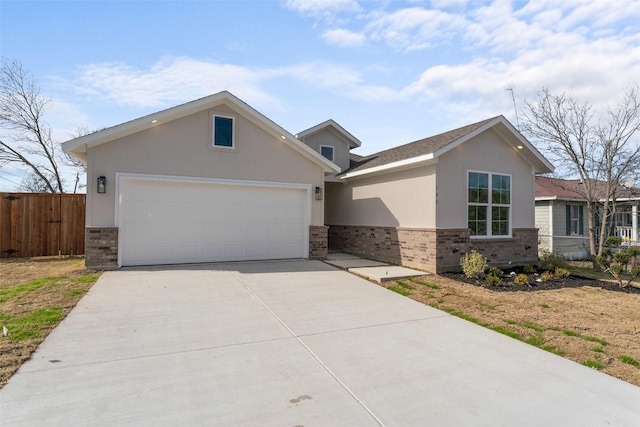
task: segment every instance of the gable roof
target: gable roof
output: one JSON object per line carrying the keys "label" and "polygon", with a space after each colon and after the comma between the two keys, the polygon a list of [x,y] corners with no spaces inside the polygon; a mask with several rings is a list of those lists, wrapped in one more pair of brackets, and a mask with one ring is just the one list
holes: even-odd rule
{"label": "gable roof", "polygon": [[523,156],[534,168],[536,173],[549,173],[553,171],[553,165],[523,136],[502,116],[497,116],[436,135],[366,156],[351,156],[351,167],[340,175],[344,178],[347,178],[406,166],[435,160],[441,155],[487,130],[492,129]]}
{"label": "gable roof", "polygon": [[65,152],[86,163],[87,149],[99,145],[134,134],[141,131],[199,112],[223,105],[237,112],[268,133],[282,141],[288,146],[320,166],[328,173],[335,173],[340,171],[339,167],[316,152],[283,128],[229,92],[224,91],[170,108],[80,137],[63,143],[62,147]]}
{"label": "gable roof", "polygon": [[[555,178],[542,176],[535,176],[535,196],[536,200],[556,200],[585,201],[584,189],[582,181],[576,179],[572,180]],[[640,188],[619,186],[617,193],[619,196],[617,200],[640,199]],[[597,197],[600,201],[605,198],[606,183],[603,181],[594,181],[594,188]]]}
{"label": "gable roof", "polygon": [[318,133],[326,129],[332,129],[336,131],[347,140],[351,149],[361,147],[361,141],[355,137],[349,132],[332,119],[330,119],[303,131],[297,134],[296,137],[302,139],[314,134]]}

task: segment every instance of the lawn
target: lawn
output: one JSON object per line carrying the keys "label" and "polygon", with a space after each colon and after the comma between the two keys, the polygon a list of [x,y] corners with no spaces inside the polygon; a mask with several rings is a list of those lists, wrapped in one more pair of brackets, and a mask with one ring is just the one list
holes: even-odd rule
{"label": "lawn", "polygon": [[381,286],[423,303],[542,349],[567,358],[633,384],[640,386],[640,294],[603,289],[596,286],[583,286],[538,290],[509,290],[476,286],[439,275],[431,275],[396,281],[384,282]]}
{"label": "lawn", "polygon": [[75,258],[48,257],[31,259],[0,259],[0,387],[4,386],[11,376],[30,356],[51,331],[59,324],[99,277],[99,272],[89,271],[84,268],[84,258]]}

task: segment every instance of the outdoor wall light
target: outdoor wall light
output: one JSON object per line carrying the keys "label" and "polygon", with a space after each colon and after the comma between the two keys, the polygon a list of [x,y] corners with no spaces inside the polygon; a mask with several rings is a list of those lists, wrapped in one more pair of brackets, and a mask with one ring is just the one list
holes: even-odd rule
{"label": "outdoor wall light", "polygon": [[322,188],[318,186],[316,186],[315,189],[315,200],[322,200]]}
{"label": "outdoor wall light", "polygon": [[99,176],[97,179],[97,193],[102,194],[106,193],[106,177],[104,176]]}

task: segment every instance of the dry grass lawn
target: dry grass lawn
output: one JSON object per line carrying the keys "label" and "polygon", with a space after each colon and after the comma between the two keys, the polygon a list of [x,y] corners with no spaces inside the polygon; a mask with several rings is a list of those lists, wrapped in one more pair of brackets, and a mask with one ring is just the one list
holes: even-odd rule
{"label": "dry grass lawn", "polygon": [[[14,372],[29,358],[31,354],[46,337],[69,312],[89,289],[99,276],[98,272],[85,270],[83,258],[46,257],[30,259],[0,259],[0,387],[4,386]],[[4,334],[3,326],[8,334]]]}
{"label": "dry grass lawn", "polygon": [[555,353],[636,385],[640,386],[640,295],[613,291],[587,286],[535,291],[496,292],[489,289],[455,281],[441,276],[433,275],[394,282],[387,282],[382,285],[416,300]]}

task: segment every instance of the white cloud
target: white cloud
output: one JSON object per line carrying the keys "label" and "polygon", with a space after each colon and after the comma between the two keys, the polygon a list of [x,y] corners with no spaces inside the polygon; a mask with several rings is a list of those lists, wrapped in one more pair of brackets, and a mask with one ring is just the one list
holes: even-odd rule
{"label": "white cloud", "polygon": [[244,97],[259,105],[278,103],[277,99],[273,97],[261,88],[264,77],[260,71],[229,64],[221,64],[181,57],[162,60],[147,69],[143,69],[123,64],[104,63],[88,65],[82,68],[79,82],[75,83],[76,89],[80,92],[109,98],[121,105],[140,107],[157,107],[202,97],[227,89],[240,97]]}
{"label": "white cloud", "polygon": [[382,41],[396,49],[403,51],[411,51],[423,49],[431,46],[436,42],[453,36],[455,32],[463,29],[468,24],[463,16],[440,11],[416,7],[397,10],[392,13],[377,13],[370,15],[373,17],[365,29],[371,40]]}
{"label": "white cloud", "polygon": [[352,32],[348,30],[342,29],[337,29],[335,30],[330,30],[325,32],[321,37],[329,44],[334,45],[340,47],[357,47],[363,45],[365,42],[366,38],[363,34]]}
{"label": "white cloud", "polygon": [[55,123],[55,127],[52,130],[52,135],[55,140],[60,141],[65,141],[71,138],[77,129],[78,126],[87,125],[90,121],[89,116],[75,105],[69,102],[62,101],[53,97],[47,115],[47,121],[51,123]]}
{"label": "white cloud", "polygon": [[249,68],[181,57],[163,60],[146,69],[134,67],[124,64],[115,64],[103,63],[84,66],[77,81],[68,83],[76,92],[94,97],[106,98],[121,106],[141,108],[160,108],[195,99],[224,90],[228,90],[258,108],[282,109],[286,108],[280,98],[264,89],[272,82],[284,80],[302,82],[311,88],[332,90],[337,94],[357,99],[375,100],[398,99],[399,95],[391,88],[366,83],[362,72],[356,67],[324,61],[313,61],[268,68]]}
{"label": "white cloud", "polygon": [[360,6],[356,0],[287,0],[285,6],[290,9],[302,13],[312,15],[319,15],[326,12],[351,12],[360,10]]}
{"label": "white cloud", "polygon": [[432,7],[439,9],[443,9],[456,8],[456,9],[463,8],[468,4],[469,0],[431,0],[430,2]]}

